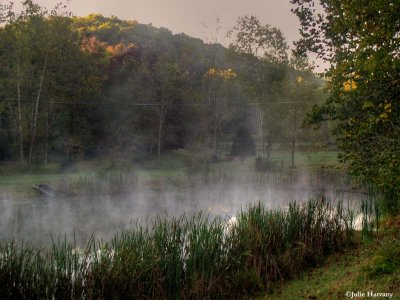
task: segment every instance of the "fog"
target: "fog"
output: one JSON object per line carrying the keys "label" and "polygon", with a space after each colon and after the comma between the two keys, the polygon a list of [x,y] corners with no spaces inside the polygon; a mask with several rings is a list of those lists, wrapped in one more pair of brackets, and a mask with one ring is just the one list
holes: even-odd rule
{"label": "fog", "polygon": [[[294,182],[287,184],[287,178],[282,175],[275,175],[268,179],[264,174],[258,178],[253,177],[225,175],[189,176],[184,184],[163,183],[156,186],[149,187],[140,180],[135,188],[126,193],[114,196],[41,197],[21,200],[9,199],[0,201],[0,236],[1,240],[13,239],[19,241],[27,241],[39,244],[48,245],[53,239],[64,238],[81,246],[85,245],[92,234],[98,239],[110,240],[115,233],[131,227],[136,222],[149,225],[158,217],[163,218],[179,217],[183,215],[190,216],[201,212],[204,215],[208,215],[210,219],[217,217],[229,219],[250,205],[260,202],[270,209],[285,209],[290,202],[296,201],[300,202],[323,195],[331,201],[343,200],[345,204],[360,198],[360,194],[349,192],[349,188],[343,185],[339,188],[328,181],[317,181],[305,173],[297,176]],[[309,184],[312,178],[314,185]]]}

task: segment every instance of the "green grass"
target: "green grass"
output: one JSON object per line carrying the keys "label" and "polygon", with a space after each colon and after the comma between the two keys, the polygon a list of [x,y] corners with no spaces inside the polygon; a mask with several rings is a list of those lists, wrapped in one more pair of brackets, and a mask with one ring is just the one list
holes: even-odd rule
{"label": "green grass", "polygon": [[[243,163],[237,160],[211,163],[201,162],[194,166],[192,161],[192,152],[181,150],[164,154],[159,163],[156,157],[155,157],[138,166],[133,164],[122,161],[98,160],[81,161],[70,167],[68,172],[64,173],[58,172],[59,168],[54,164],[50,165],[46,168],[35,169],[33,173],[22,172],[16,163],[2,163],[0,166],[0,198],[14,199],[20,199],[34,197],[38,195],[32,188],[33,184],[41,183],[50,185],[55,187],[60,181],[84,181],[84,177],[89,181],[100,173],[106,171],[121,170],[125,172],[133,169],[139,178],[141,185],[143,183],[151,188],[161,186],[166,183],[170,183],[182,186],[186,185],[190,176],[201,173],[226,174],[235,174],[233,175],[260,177],[255,170],[255,158],[247,158]],[[299,170],[312,168],[314,170],[323,165],[328,165],[336,163],[337,152],[329,151],[309,153],[296,152],[296,164]],[[272,151],[272,159],[284,161],[285,169],[289,169],[290,153],[279,151]]]}
{"label": "green grass", "polygon": [[[334,166],[338,165],[338,161],[337,157],[338,153],[337,151],[330,151],[310,152],[306,152],[296,151],[294,156],[295,166],[300,167],[304,167],[327,166]],[[273,151],[271,157],[272,160],[282,160],[288,167],[291,163],[291,153],[283,151]]]}
{"label": "green grass", "polygon": [[378,236],[368,240],[362,240],[360,235],[358,241],[355,247],[333,255],[321,266],[317,268],[311,269],[303,273],[300,278],[280,284],[274,286],[271,293],[259,298],[261,299],[345,299],[345,291],[362,291],[389,292],[394,294],[393,299],[400,299],[400,217],[385,220],[383,227]]}

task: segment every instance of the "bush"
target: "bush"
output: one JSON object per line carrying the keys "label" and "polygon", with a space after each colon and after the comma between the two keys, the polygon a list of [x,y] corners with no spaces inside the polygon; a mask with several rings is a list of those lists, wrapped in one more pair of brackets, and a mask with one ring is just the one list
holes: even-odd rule
{"label": "bush", "polygon": [[377,254],[373,259],[373,261],[371,265],[367,267],[367,271],[370,277],[378,277],[387,274],[389,274],[400,271],[400,240],[394,238],[389,240],[385,240],[381,246],[381,247]]}

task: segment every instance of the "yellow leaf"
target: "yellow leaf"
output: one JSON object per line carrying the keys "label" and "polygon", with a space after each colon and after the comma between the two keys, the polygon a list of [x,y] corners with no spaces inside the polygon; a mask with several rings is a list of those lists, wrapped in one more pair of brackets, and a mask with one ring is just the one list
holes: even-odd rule
{"label": "yellow leaf", "polygon": [[352,91],[353,90],[357,89],[357,85],[355,81],[351,79],[349,80],[347,80],[343,85],[345,91],[348,92]]}

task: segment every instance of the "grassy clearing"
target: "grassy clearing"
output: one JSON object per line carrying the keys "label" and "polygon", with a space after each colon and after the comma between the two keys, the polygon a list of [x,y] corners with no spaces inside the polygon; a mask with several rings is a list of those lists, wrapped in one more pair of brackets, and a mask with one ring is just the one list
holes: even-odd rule
{"label": "grassy clearing", "polygon": [[[297,151],[294,156],[295,166],[298,168],[302,168],[306,167],[308,168],[324,166],[329,167],[333,167],[338,165],[338,161],[337,157],[338,153],[337,151],[330,151],[308,152],[303,152]],[[291,163],[291,153],[282,151],[273,151],[271,156],[272,160],[283,161],[284,165],[289,166]]]}
{"label": "grassy clearing", "polygon": [[352,242],[352,218],[346,214],[341,205],[334,207],[323,199],[311,200],[304,205],[292,204],[287,211],[276,211],[267,209],[261,204],[252,206],[240,213],[234,222],[220,219],[210,220],[200,214],[193,217],[167,220],[158,219],[150,226],[134,225],[131,230],[122,232],[108,242],[91,239],[86,249],[76,249],[75,246],[62,241],[55,242],[51,249],[39,249],[26,244],[2,243],[0,250],[0,298],[5,299],[46,298],[65,299],[87,298],[104,299],[146,298],[151,299],[174,299],[237,298],[241,295],[255,294],[272,287],[274,283],[293,277],[302,270],[318,263],[329,254],[344,248]]}
{"label": "grassy clearing", "polygon": [[[34,197],[39,195],[32,188],[33,184],[41,183],[56,187],[70,185],[67,189],[77,192],[87,183],[88,188],[84,187],[84,192],[97,185],[96,179],[107,173],[118,172],[128,173],[134,170],[136,176],[148,187],[159,186],[161,182],[167,181],[172,184],[183,185],[187,184],[189,180],[194,180],[198,173],[222,177],[227,174],[233,174],[241,176],[246,180],[258,180],[265,175],[255,172],[255,158],[249,158],[241,162],[236,160],[211,163],[202,162],[194,166],[191,162],[191,153],[187,151],[178,151],[163,155],[160,162],[156,159],[151,159],[139,166],[130,165],[125,162],[104,160],[82,161],[72,166],[63,172],[59,172],[59,166],[52,164],[45,168],[35,170],[30,174],[26,172],[19,172],[17,166],[10,163],[3,163],[0,167],[0,199],[21,199]],[[303,153],[296,153],[296,159],[298,170],[316,170],[318,166],[337,165],[337,152],[332,152]],[[271,159],[284,162],[284,173],[289,169],[290,153],[274,151]]]}
{"label": "grassy clearing", "polygon": [[359,236],[355,247],[333,255],[320,267],[305,272],[299,279],[276,285],[271,289],[271,293],[258,299],[346,299],[345,295],[346,291],[362,291],[389,292],[394,294],[392,299],[400,299],[400,217],[387,219],[383,223],[379,235],[367,240],[363,239]]}
{"label": "grassy clearing", "polygon": [[[83,193],[90,189],[99,185],[99,181],[109,181],[111,183],[117,178],[134,172],[135,176],[139,176],[145,181],[149,182],[163,178],[180,178],[186,173],[182,168],[185,164],[186,156],[179,153],[168,153],[163,156],[160,163],[156,160],[148,160],[144,166],[137,166],[125,161],[97,160],[92,160],[82,161],[70,166],[61,172],[61,166],[56,164],[46,167],[34,169],[32,173],[25,171],[19,167],[17,163],[0,163],[0,199],[18,199],[29,198],[39,196],[32,188],[32,185],[40,183],[49,185],[56,188],[71,188],[75,192],[81,192],[83,186]],[[104,188],[99,186],[101,191]],[[108,176],[113,178],[106,178]]]}

